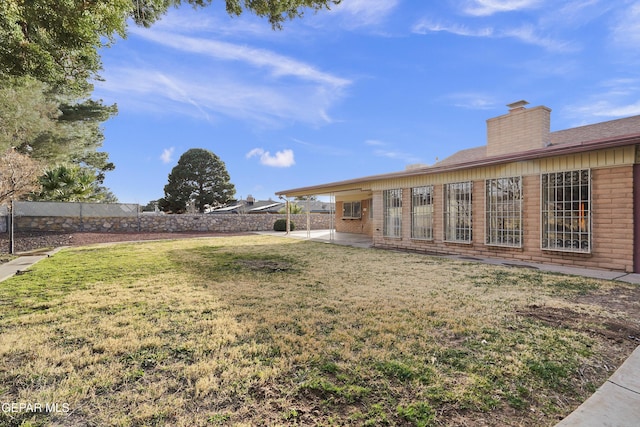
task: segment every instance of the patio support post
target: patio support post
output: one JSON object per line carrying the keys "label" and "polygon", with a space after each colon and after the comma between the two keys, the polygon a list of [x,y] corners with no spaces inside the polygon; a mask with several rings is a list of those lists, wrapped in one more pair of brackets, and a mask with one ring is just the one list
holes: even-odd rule
{"label": "patio support post", "polygon": [[335,220],[335,197],[334,193],[330,193],[330,197],[329,201],[330,205],[330,241],[334,241]]}
{"label": "patio support post", "polygon": [[286,235],[289,235],[290,233],[290,203],[287,197],[285,205],[286,209]]}
{"label": "patio support post", "polygon": [[311,227],[310,220],[310,202],[311,196],[308,196],[307,199],[307,218],[306,216],[307,224],[307,237],[309,240],[311,236],[311,232],[310,225]]}

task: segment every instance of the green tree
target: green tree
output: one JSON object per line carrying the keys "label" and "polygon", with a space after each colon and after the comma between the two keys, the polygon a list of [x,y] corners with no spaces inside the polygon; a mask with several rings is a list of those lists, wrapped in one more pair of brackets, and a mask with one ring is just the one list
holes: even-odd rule
{"label": "green tree", "polygon": [[56,121],[60,114],[57,104],[47,96],[45,92],[47,85],[32,78],[6,78],[0,79],[0,149],[2,153],[12,147],[25,154],[33,149],[33,143],[43,136],[54,133]]}
{"label": "green tree", "polygon": [[166,212],[181,213],[186,212],[189,206],[193,206],[200,213],[204,212],[207,206],[213,207],[225,204],[235,196],[235,188],[231,181],[224,162],[210,150],[194,148],[189,150],[182,154],[177,164],[172,170],[168,178],[168,183],[164,188],[164,197],[158,201],[161,209]]}
{"label": "green tree", "polygon": [[109,191],[97,184],[96,177],[90,170],[81,167],[77,165],[60,165],[56,167],[48,170],[38,179],[41,186],[40,192],[32,194],[31,199],[36,200],[58,201],[71,202],[97,202],[106,201],[113,202],[115,198]]}
{"label": "green tree", "polygon": [[[288,202],[289,209],[289,213],[292,214],[298,214],[303,213],[303,207],[295,203]],[[283,214],[287,213],[287,211],[286,207],[284,207],[278,211],[278,213]]]}
{"label": "green tree", "polygon": [[[149,26],[167,12],[169,7],[190,4],[196,8],[211,5],[211,0],[4,0],[0,4],[0,73],[16,76],[33,76],[44,82],[62,86],[70,90],[86,90],[89,85],[88,80],[102,68],[98,50],[114,42],[117,36],[126,37],[127,19],[132,18],[138,25]],[[285,20],[302,16],[305,9],[318,10],[337,4],[341,0],[225,0],[226,10],[230,15],[241,15],[245,10],[268,19],[274,29],[280,28]]]}
{"label": "green tree", "polygon": [[11,148],[31,157],[52,168],[58,164],[64,163],[75,164],[92,171],[96,178],[97,184],[102,184],[105,178],[105,173],[116,168],[108,157],[108,153],[98,151],[104,139],[101,123],[116,113],[116,106],[104,106],[102,102],[86,98],[78,99],[73,96],[62,96],[52,91],[49,85],[30,77],[21,78],[0,78],[0,150],[5,151]]}

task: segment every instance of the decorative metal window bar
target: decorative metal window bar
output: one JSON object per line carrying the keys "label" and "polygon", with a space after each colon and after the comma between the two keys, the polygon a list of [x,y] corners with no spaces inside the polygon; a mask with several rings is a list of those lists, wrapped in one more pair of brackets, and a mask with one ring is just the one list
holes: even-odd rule
{"label": "decorative metal window bar", "polygon": [[490,179],[486,180],[486,244],[499,246],[518,247],[522,247],[522,236],[523,232],[522,227],[522,181],[521,177],[511,177],[507,178]]}
{"label": "decorative metal window bar", "polygon": [[412,188],[412,199],[411,214],[412,220],[411,237],[414,239],[420,239],[429,240],[433,239],[433,211],[434,207],[433,202],[433,186],[420,187]]}
{"label": "decorative metal window bar", "polygon": [[472,240],[472,182],[463,182],[459,183],[444,184],[444,241],[470,243]]}
{"label": "decorative metal window bar", "polygon": [[402,233],[402,189],[383,190],[383,235],[386,237],[401,237]]}
{"label": "decorative metal window bar", "polygon": [[564,172],[541,174],[541,191],[542,205],[541,228],[542,232],[541,241],[541,249],[558,251],[590,253],[592,248],[591,229],[591,171],[587,169]]}

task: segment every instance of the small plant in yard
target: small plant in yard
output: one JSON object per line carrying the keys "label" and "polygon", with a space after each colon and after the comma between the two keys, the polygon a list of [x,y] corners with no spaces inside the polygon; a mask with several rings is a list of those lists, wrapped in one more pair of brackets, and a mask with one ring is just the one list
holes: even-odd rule
{"label": "small plant in yard", "polygon": [[435,412],[428,403],[420,402],[407,405],[408,406],[398,405],[397,410],[399,417],[409,422],[418,427],[426,427],[434,424],[435,418]]}
{"label": "small plant in yard", "polygon": [[[625,322],[631,329],[640,319],[632,303],[640,298],[640,288],[610,282],[432,258],[421,255],[354,248],[268,236],[254,235],[66,249],[36,264],[29,275],[16,276],[0,284],[0,401],[67,405],[68,411],[0,413],[0,425],[102,425],[197,426],[220,425],[436,425],[541,426],[554,424],[584,400],[634,348],[633,343],[607,340],[606,322]],[[618,294],[615,305],[606,306]]]}
{"label": "small plant in yard", "polygon": [[[274,226],[273,227],[274,231],[287,231],[287,223],[286,219],[279,219],[274,222]],[[295,229],[295,225],[291,220],[289,223],[290,227],[290,231],[294,231]]]}

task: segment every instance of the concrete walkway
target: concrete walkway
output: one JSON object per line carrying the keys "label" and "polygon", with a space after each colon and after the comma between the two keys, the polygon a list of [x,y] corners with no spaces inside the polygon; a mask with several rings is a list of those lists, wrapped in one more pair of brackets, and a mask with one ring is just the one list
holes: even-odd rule
{"label": "concrete walkway", "polygon": [[[640,427],[640,346],[632,354],[596,392],[573,412],[555,427]],[[528,263],[494,259],[448,256],[448,258],[514,267],[522,267],[608,280],[617,280],[640,285],[640,274],[627,274],[596,270]],[[314,230],[310,232],[305,231],[293,231],[287,235],[281,232],[262,232],[257,234],[265,234],[366,248],[372,247],[371,238],[359,234],[341,233],[330,230]],[[21,256],[9,262],[0,265],[0,283],[13,275],[23,273],[36,262],[55,254],[61,247],[51,251],[39,254]]]}
{"label": "concrete walkway", "polygon": [[555,427],[635,427],[640,426],[640,346],[632,354],[595,393]]}
{"label": "concrete walkway", "polygon": [[19,256],[9,262],[0,264],[0,282],[1,282],[17,274],[21,274],[23,273],[34,264],[43,259],[51,256],[63,248],[57,248],[46,252]]}

